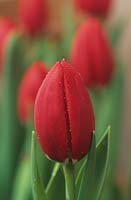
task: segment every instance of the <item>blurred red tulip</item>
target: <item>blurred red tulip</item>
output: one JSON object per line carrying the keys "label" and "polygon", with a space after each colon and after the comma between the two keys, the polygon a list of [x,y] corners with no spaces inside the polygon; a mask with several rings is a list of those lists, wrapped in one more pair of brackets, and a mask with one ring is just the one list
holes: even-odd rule
{"label": "blurred red tulip", "polygon": [[5,18],[1,18],[0,21],[0,71],[2,70],[3,62],[4,50],[6,41],[8,36],[16,27],[15,23],[8,17],[3,17]]}
{"label": "blurred red tulip", "polygon": [[64,60],[56,63],[51,71],[49,72],[41,86],[38,92],[35,103],[35,114],[34,118],[36,130],[38,137],[39,142],[45,154],[50,158],[57,161],[62,162],[72,160],[77,161],[81,159],[89,152],[92,140],[92,134],[95,129],[95,125],[94,114],[92,104],[89,95],[83,82],[80,75]]}
{"label": "blurred red tulip", "polygon": [[32,36],[33,35],[35,35],[41,32],[44,26],[46,25],[48,16],[47,16],[48,11],[47,4],[46,0],[18,0],[20,1],[19,6],[19,14],[21,29],[22,27],[23,31]]}
{"label": "blurred red tulip", "polygon": [[90,14],[102,17],[105,17],[109,12],[112,1],[113,0],[74,0],[75,3],[78,9],[87,14]]}
{"label": "blurred red tulip", "polygon": [[24,76],[20,85],[18,97],[18,108],[19,116],[22,121],[27,122],[30,118],[31,117],[30,115],[32,110],[34,106],[35,99],[39,88],[47,73],[47,71],[44,64],[41,62],[36,62],[28,69]]}
{"label": "blurred red tulip", "polygon": [[93,18],[89,18],[83,25],[81,25],[76,34],[73,44],[71,54],[71,62],[72,64],[82,76],[86,85],[89,87],[95,87],[104,86],[108,84],[111,81],[114,69],[114,60],[113,53],[110,46],[104,31],[100,23],[97,19]]}

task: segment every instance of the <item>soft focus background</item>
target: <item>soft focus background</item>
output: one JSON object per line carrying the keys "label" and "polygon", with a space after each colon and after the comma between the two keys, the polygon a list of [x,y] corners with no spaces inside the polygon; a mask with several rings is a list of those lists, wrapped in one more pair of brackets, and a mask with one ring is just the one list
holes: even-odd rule
{"label": "soft focus background", "polygon": [[[131,80],[130,76],[131,72],[131,66],[130,68],[131,62],[131,1],[129,0],[114,0],[114,4],[113,6],[111,15],[108,23],[111,24],[118,20],[123,20],[125,24],[125,28],[119,47],[118,51],[119,55],[124,61],[126,69],[126,80],[125,101],[124,117],[123,130],[123,136],[122,141],[121,154],[119,166],[119,172],[117,173],[123,174],[122,178],[122,182],[126,181],[130,157],[131,147],[131,121],[130,123],[131,115],[131,94],[130,90],[131,84]],[[11,16],[15,19],[16,15],[17,5],[17,0],[0,0],[0,15],[7,15]],[[57,31],[59,28],[59,13],[58,11],[64,0],[50,0],[50,2],[52,6],[52,12],[53,18],[52,29]]]}

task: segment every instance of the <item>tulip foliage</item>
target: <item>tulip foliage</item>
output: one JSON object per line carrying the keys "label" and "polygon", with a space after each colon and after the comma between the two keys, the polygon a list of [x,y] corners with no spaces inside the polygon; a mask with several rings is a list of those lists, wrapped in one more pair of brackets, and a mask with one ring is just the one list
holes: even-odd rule
{"label": "tulip foliage", "polygon": [[[68,20],[66,11],[63,7],[61,18],[63,28],[60,32],[60,37],[55,37],[55,33],[50,32],[49,16],[52,21],[50,14],[51,8],[46,0],[19,0],[18,19],[16,24],[9,18],[4,18],[0,20],[0,38],[1,44],[0,54],[1,74],[0,119],[1,139],[0,143],[1,147],[0,156],[0,195],[1,199],[12,200],[99,200],[116,200],[116,188],[118,188],[117,193],[121,192],[118,185],[116,185],[116,176],[120,142],[121,138],[121,129],[123,100],[124,84],[124,72],[123,65],[115,57],[115,51],[122,32],[122,28],[117,26],[108,32],[105,27],[101,17],[105,20],[110,8],[111,1],[91,1],[75,0],[74,4],[68,3],[68,8],[73,5],[75,9],[90,15],[80,25],[76,19],[80,17],[69,12]],[[128,195],[122,194],[121,199],[126,200]]]}

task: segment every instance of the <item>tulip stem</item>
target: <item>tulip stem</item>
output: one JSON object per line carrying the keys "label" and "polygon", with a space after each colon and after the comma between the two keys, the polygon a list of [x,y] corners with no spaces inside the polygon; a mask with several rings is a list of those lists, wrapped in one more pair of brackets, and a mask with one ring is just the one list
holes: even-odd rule
{"label": "tulip stem", "polygon": [[75,169],[73,163],[69,163],[64,165],[63,166],[63,167],[65,179],[66,195],[66,200],[75,200]]}

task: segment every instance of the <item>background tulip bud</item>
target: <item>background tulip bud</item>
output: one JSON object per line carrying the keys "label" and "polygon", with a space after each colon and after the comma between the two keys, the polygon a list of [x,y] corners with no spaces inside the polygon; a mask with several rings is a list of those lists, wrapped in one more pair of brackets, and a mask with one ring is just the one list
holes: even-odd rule
{"label": "background tulip bud", "polygon": [[20,24],[23,29],[27,34],[32,35],[36,35],[36,34],[41,32],[47,21],[47,7],[46,0],[20,0],[19,7],[19,12]]}
{"label": "background tulip bud", "polygon": [[35,125],[40,145],[47,156],[54,160],[61,162],[68,160],[79,160],[85,156],[89,151],[91,144],[93,131],[95,130],[95,125],[94,114],[91,101],[88,93],[84,85],[80,75],[67,63],[64,60],[56,63],[52,70],[48,73],[38,92],[35,103],[35,115],[34,117]]}
{"label": "background tulip bud", "polygon": [[4,51],[6,40],[10,32],[14,30],[16,26],[15,24],[10,18],[6,17],[5,18],[1,18],[0,21],[0,70],[2,69],[3,63],[3,57]]}
{"label": "background tulip bud", "polygon": [[113,72],[114,68],[114,59],[112,51],[108,41],[100,23],[97,19],[93,18],[88,19],[83,25],[82,24],[76,34],[73,44],[72,50],[71,53],[71,59],[72,65],[79,71],[82,76],[86,85],[89,87],[95,87],[104,86],[108,84],[112,77]]}
{"label": "background tulip bud", "polygon": [[27,122],[30,116],[30,112],[33,107],[38,90],[47,73],[47,71],[44,64],[42,62],[38,62],[36,63],[35,63],[28,69],[23,78],[19,89],[18,102],[18,109],[19,115],[21,120]]}
{"label": "background tulip bud", "polygon": [[78,9],[87,14],[91,14],[93,15],[105,17],[108,13],[109,12],[112,1],[113,0],[74,0],[76,5]]}

